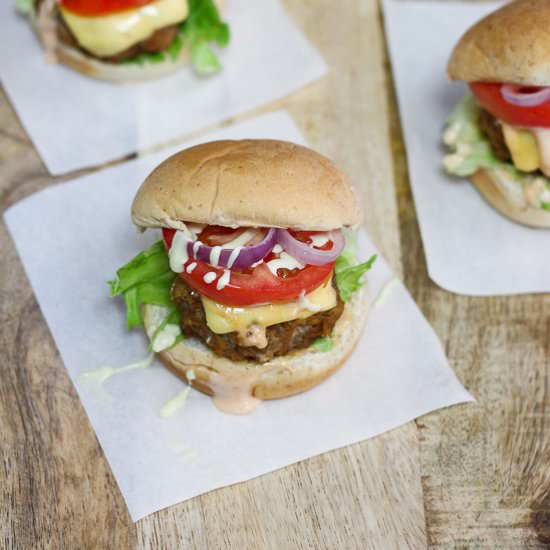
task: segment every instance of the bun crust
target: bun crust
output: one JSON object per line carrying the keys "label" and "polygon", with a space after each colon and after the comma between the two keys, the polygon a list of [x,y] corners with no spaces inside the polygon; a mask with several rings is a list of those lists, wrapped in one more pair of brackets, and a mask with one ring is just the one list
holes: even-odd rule
{"label": "bun crust", "polygon": [[519,206],[512,203],[506,196],[498,182],[500,176],[493,170],[483,169],[478,171],[470,177],[471,181],[486,200],[497,210],[505,216],[517,222],[531,227],[542,228],[550,228],[550,211],[546,211],[541,209],[528,206]]}
{"label": "bun crust", "polygon": [[167,59],[159,63],[142,65],[123,63],[116,64],[103,62],[76,49],[58,42],[56,50],[56,56],[59,61],[73,70],[86,76],[114,83],[136,83],[154,79],[170,74],[189,62],[190,55],[187,49],[183,48],[177,60]]}
{"label": "bun crust", "polygon": [[163,162],[148,176],[137,193],[132,206],[132,217],[135,224],[141,227],[166,227],[181,228],[184,221],[235,227],[254,226],[288,227],[309,230],[325,230],[358,225],[362,218],[356,193],[336,166],[325,157],[305,147],[284,141],[270,140],[242,140],[238,141],[219,141],[202,144],[179,152]]}
{"label": "bun crust", "polygon": [[[221,386],[226,394],[228,389],[233,392],[236,399],[253,397],[263,400],[284,398],[307,390],[319,384],[331,375],[344,363],[355,347],[364,326],[368,312],[366,284],[346,305],[343,313],[334,328],[332,349],[327,352],[304,350],[276,358],[264,364],[258,364],[250,362],[236,362],[217,356],[195,338],[186,339],[170,350],[160,352],[159,357],[168,368],[195,388],[209,395],[214,395]],[[154,331],[150,306],[144,305],[143,314],[147,334],[150,339]],[[188,374],[192,370],[194,377],[188,381]]]}
{"label": "bun crust", "polygon": [[491,13],[468,30],[459,41],[452,54],[448,66],[449,77],[454,80],[462,80],[467,82],[488,81],[544,86],[550,86],[550,35],[548,30],[550,26],[550,2],[546,0],[516,0]]}

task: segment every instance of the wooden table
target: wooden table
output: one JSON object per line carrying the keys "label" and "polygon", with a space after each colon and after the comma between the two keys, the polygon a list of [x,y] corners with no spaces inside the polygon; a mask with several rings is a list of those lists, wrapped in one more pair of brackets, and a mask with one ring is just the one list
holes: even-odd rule
{"label": "wooden table", "polygon": [[[112,475],[50,335],[4,223],[0,221],[0,419],[2,462],[0,473],[0,547],[26,549],[142,548],[251,549],[323,548],[396,549],[415,548],[492,549],[549,548],[550,542],[550,413],[548,368],[550,361],[550,295],[476,299],[447,294],[429,280],[408,180],[404,151],[381,22],[380,8],[374,0],[285,0],[290,12],[330,65],[330,76],[283,100],[239,119],[280,107],[288,109],[313,146],[339,163],[362,191],[369,233],[406,285],[436,331],[459,378],[480,402],[476,405],[463,405],[433,413],[377,438],[314,458],[246,483],[218,490],[162,511],[133,524]],[[49,176],[4,95],[0,95],[0,209],[62,179]]]}

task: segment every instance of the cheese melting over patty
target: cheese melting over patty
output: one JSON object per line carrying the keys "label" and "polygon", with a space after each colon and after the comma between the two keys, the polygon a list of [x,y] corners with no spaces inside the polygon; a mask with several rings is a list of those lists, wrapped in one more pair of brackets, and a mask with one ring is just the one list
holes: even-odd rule
{"label": "cheese melting over patty", "polygon": [[115,55],[148,38],[155,32],[165,27],[181,22],[186,19],[188,12],[187,0],[157,0],[151,3],[132,9],[123,12],[99,16],[81,16],[59,6],[62,17],[81,47],[100,57],[106,57]]}
{"label": "cheese melting over patty", "polygon": [[251,325],[265,327],[298,319],[304,319],[318,312],[329,310],[337,306],[337,295],[329,278],[325,283],[305,296],[306,301],[311,307],[304,307],[304,297],[291,302],[279,304],[271,304],[246,307],[226,306],[202,296],[202,302],[206,316],[207,325],[213,333],[222,334],[233,332],[244,334]]}

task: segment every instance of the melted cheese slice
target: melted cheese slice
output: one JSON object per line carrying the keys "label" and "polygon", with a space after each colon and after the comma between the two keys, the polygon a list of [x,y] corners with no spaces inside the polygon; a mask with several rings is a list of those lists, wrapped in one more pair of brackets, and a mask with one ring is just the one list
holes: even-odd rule
{"label": "melted cheese slice", "polygon": [[137,8],[114,14],[102,16],[81,16],[73,13],[59,6],[62,17],[81,47],[100,57],[115,55],[145,39],[161,28],[181,22],[187,17],[188,11],[187,0],[156,0],[156,1]]}
{"label": "melted cheese slice", "polygon": [[514,165],[521,171],[529,172],[537,170],[541,167],[541,163],[538,144],[536,136],[528,130],[515,128],[509,125],[502,123],[503,134],[507,146],[510,151]]}
{"label": "melted cheese slice", "polygon": [[[259,325],[265,327],[297,319],[304,319],[320,311],[326,311],[333,308],[337,305],[337,295],[329,279],[325,284],[305,296],[306,300],[299,300],[282,304],[274,304],[246,307],[236,307],[223,305],[202,296],[202,302],[206,316],[207,325],[214,333],[221,334],[232,332],[244,333],[251,324]],[[304,307],[305,303],[310,307]]]}

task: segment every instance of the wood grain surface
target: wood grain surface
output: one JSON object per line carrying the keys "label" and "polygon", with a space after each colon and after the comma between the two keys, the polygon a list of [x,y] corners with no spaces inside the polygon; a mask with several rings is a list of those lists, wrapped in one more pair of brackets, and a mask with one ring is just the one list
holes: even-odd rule
{"label": "wood grain surface", "polygon": [[[464,405],[433,413],[377,438],[319,456],[248,482],[218,490],[161,511],[133,524],[106,461],[57,352],[4,223],[0,221],[0,445],[2,460],[0,471],[0,548],[19,549],[155,548],[230,549],[414,549],[418,548],[481,549],[550,548],[550,459],[548,371],[550,364],[550,295],[479,299],[460,297],[441,291],[428,278],[406,171],[403,146],[384,42],[379,7],[374,0],[341,0],[337,6],[327,0],[285,0],[287,8],[330,66],[330,75],[291,96],[236,120],[281,107],[288,109],[313,146],[339,163],[362,191],[369,233],[396,272],[404,276],[405,283],[437,332],[460,379],[478,397],[479,405]],[[50,178],[4,95],[0,92],[0,209],[65,178]]]}

